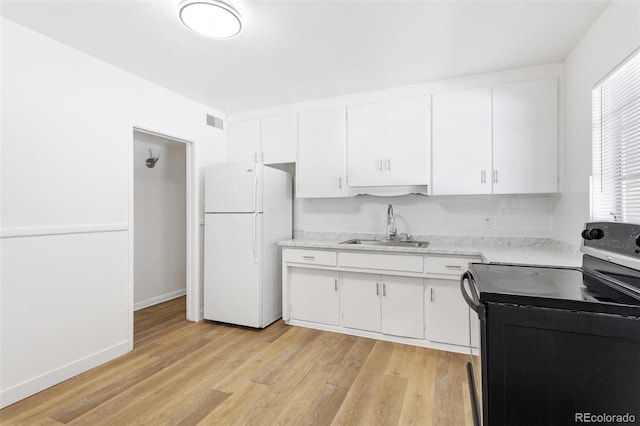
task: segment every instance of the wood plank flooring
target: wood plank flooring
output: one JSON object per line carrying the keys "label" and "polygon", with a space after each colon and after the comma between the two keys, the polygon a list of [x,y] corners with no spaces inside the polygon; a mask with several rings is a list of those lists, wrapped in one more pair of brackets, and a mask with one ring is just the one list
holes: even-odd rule
{"label": "wood plank flooring", "polygon": [[134,345],[138,344],[145,339],[162,332],[170,328],[186,321],[186,296],[183,296],[139,310],[134,312]]}
{"label": "wood plank flooring", "polygon": [[331,425],[472,425],[465,371],[467,356],[286,325],[280,320],[262,331],[207,322],[193,323],[181,321],[168,329],[141,340],[134,351],[19,402],[0,411],[0,424],[8,425]]}

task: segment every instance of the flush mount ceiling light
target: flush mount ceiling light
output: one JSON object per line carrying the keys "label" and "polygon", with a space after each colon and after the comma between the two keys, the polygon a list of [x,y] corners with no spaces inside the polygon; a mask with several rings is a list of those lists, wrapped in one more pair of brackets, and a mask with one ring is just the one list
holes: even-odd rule
{"label": "flush mount ceiling light", "polygon": [[224,39],[231,38],[239,34],[242,29],[242,19],[239,13],[231,6],[223,1],[215,0],[184,0],[179,5],[179,15],[180,19],[185,26],[196,33],[208,37],[218,39]]}

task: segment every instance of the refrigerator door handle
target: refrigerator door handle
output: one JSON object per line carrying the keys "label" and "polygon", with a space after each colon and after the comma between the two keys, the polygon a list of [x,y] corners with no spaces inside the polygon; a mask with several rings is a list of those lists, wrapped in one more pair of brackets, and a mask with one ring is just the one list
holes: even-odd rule
{"label": "refrigerator door handle", "polygon": [[256,167],[254,178],[253,193],[253,213],[257,212],[257,200],[258,196],[257,192],[258,186],[258,168]]}
{"label": "refrigerator door handle", "polygon": [[258,264],[257,251],[257,221],[258,213],[254,213],[253,216],[253,227],[252,238],[253,248],[254,264]]}

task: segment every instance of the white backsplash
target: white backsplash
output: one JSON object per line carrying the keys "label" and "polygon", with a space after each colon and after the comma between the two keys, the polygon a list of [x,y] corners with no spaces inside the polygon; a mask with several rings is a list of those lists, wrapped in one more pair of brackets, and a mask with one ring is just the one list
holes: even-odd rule
{"label": "white backsplash", "polygon": [[404,232],[416,235],[433,235],[499,237],[521,237],[548,238],[552,237],[553,198],[549,195],[487,195],[465,196],[438,196],[428,197],[417,195],[407,195],[396,197],[362,196],[338,199],[295,199],[294,225],[295,231],[308,232],[328,232],[384,234],[386,230],[386,215],[388,203],[393,205],[398,233]]}

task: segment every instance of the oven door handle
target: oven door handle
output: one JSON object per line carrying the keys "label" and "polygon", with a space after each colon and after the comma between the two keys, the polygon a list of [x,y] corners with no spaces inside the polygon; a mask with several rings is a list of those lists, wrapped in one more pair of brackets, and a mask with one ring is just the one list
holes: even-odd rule
{"label": "oven door handle", "polygon": [[[473,280],[472,274],[468,271],[464,272],[460,279],[460,287],[462,295],[465,301],[470,308],[477,313],[480,305],[479,299],[474,290],[475,286],[472,284]],[[465,281],[469,281],[469,288],[470,292],[468,292],[465,285]]]}

